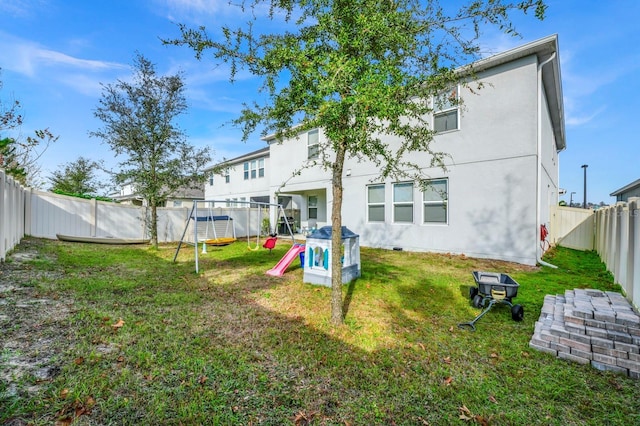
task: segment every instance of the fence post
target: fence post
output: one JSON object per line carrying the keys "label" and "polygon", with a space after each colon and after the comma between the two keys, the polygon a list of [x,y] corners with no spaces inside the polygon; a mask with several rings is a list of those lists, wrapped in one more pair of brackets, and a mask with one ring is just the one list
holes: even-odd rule
{"label": "fence post", "polygon": [[5,196],[6,176],[3,170],[0,170],[0,261],[4,262],[6,253],[6,244],[7,246],[5,229],[6,227],[5,223],[8,207],[6,204]]}
{"label": "fence post", "polygon": [[25,223],[24,232],[27,236],[32,234],[32,206],[33,188],[29,188],[24,191],[24,200],[25,212],[24,214],[25,218]]}
{"label": "fence post", "polygon": [[629,200],[629,242],[627,268],[628,293],[627,296],[637,308],[640,306],[640,270],[636,269],[640,267],[640,211],[639,207],[640,197],[631,197]]}
{"label": "fence post", "polygon": [[626,293],[628,291],[627,274],[628,251],[629,243],[629,223],[630,215],[626,204],[619,203],[616,207],[616,213],[618,224],[616,235],[616,239],[618,246],[618,254],[615,266],[615,273],[616,281],[624,288]]}
{"label": "fence post", "polygon": [[97,202],[96,198],[92,198],[90,201],[90,205],[91,223],[90,228],[91,236],[95,236],[97,235],[98,225],[98,209]]}

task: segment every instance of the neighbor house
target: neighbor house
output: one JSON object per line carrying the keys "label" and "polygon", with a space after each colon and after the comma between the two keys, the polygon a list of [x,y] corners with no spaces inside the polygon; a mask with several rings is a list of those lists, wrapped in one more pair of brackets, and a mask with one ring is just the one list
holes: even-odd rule
{"label": "neighbor house", "polygon": [[[181,207],[192,208],[194,200],[200,200],[204,199],[204,189],[184,188],[180,188],[174,192],[161,207]],[[119,192],[108,196],[119,203],[141,206],[146,206],[147,202],[142,196],[137,193],[133,184],[123,184]]]}
{"label": "neighbor house", "polygon": [[[343,224],[359,235],[362,246],[461,254],[476,257],[500,259],[533,265],[539,261],[541,254],[540,227],[550,223],[551,207],[558,203],[559,183],[558,153],[565,148],[565,133],[557,35],[553,35],[474,63],[476,81],[483,86],[478,91],[476,82],[452,88],[452,93],[461,99],[462,105],[445,107],[435,112],[430,118],[437,133],[432,149],[450,154],[446,169],[430,168],[429,153],[412,153],[411,161],[426,165],[421,171],[431,184],[423,191],[415,181],[379,180],[379,169],[372,163],[347,158],[344,168]],[[331,223],[332,185],[331,172],[312,165],[325,138],[322,129],[313,129],[286,140],[276,140],[275,136],[266,136],[267,148],[230,161],[228,178],[216,176],[205,188],[205,199],[261,198],[275,200],[287,195],[300,213],[300,228],[320,227]],[[257,164],[254,178],[252,162],[265,157],[263,171]],[[236,178],[240,182],[238,187],[232,186]]]}
{"label": "neighbor house", "polygon": [[611,193],[610,196],[616,197],[616,202],[626,202],[631,197],[640,197],[640,179],[635,181]]}

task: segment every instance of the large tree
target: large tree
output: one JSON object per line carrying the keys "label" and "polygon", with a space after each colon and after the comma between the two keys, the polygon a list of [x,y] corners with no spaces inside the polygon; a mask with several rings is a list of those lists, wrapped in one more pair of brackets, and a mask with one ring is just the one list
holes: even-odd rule
{"label": "large tree", "polygon": [[[308,129],[321,128],[329,141],[320,154],[322,166],[332,171],[332,247],[341,246],[343,167],[346,158],[355,157],[374,162],[381,170],[381,179],[392,177],[422,181],[420,170],[426,167],[443,166],[447,154],[430,149],[434,134],[429,118],[433,105],[429,100],[436,98],[462,78],[458,67],[480,57],[480,28],[486,24],[494,25],[507,33],[516,34],[511,18],[511,12],[532,12],[542,20],[546,6],[542,0],[524,0],[516,3],[508,0],[477,0],[461,6],[443,5],[437,0],[247,0],[241,3],[242,10],[253,12],[246,26],[224,26],[220,35],[211,36],[204,26],[194,29],[180,24],[181,37],[166,43],[189,46],[200,59],[206,51],[212,52],[214,59],[230,64],[232,82],[239,70],[244,69],[263,79],[264,102],[247,104],[235,123],[241,125],[246,138],[261,125],[264,133],[275,133],[277,139],[288,138]],[[342,282],[339,250],[333,250],[331,258],[332,274],[332,323],[343,322]],[[255,23],[267,10],[269,19],[286,20],[276,33],[261,33]],[[410,154],[417,151],[432,153],[431,164],[411,164]],[[400,141],[396,147],[386,143],[389,136]],[[463,82],[472,80],[473,71],[468,69]]]}
{"label": "large tree", "polygon": [[97,195],[98,191],[105,186],[99,180],[95,173],[102,168],[100,163],[81,156],[74,161],[62,165],[59,169],[52,172],[48,179],[51,185],[50,190],[53,192],[59,192],[86,196]]}
{"label": "large tree", "polygon": [[197,149],[186,142],[186,136],[176,122],[178,116],[188,110],[184,93],[185,87],[181,74],[158,76],[153,63],[138,53],[134,61],[134,75],[131,81],[118,80],[115,84],[103,85],[103,93],[94,115],[103,122],[104,127],[90,134],[107,142],[116,155],[121,157],[120,170],[115,173],[116,184],[132,183],[137,193],[147,202],[151,212],[149,227],[152,245],[157,248],[157,207],[163,205],[169,197],[181,188],[202,188],[206,177],[202,169],[211,159],[208,147]]}

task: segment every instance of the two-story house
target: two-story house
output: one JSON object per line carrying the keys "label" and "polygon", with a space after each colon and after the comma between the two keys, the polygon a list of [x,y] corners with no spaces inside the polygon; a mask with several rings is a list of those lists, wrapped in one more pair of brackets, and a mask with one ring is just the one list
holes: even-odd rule
{"label": "two-story house", "polygon": [[[550,223],[551,206],[558,203],[559,181],[558,153],[565,148],[565,132],[557,36],[554,35],[481,60],[473,64],[477,81],[483,87],[459,85],[451,91],[463,101],[460,105],[444,106],[431,117],[433,128],[438,131],[434,141],[434,150],[449,153],[446,170],[428,167],[431,159],[427,153],[412,153],[412,162],[426,165],[421,171],[430,184],[424,192],[415,181],[379,181],[377,166],[347,158],[344,169],[343,224],[360,235],[360,243],[364,246],[463,254],[474,257],[501,259],[534,265],[541,257],[540,227]],[[268,148],[262,152],[269,160],[264,182],[258,195],[246,190],[225,194],[207,189],[205,198],[264,196],[272,200],[289,195],[300,211],[300,226],[321,226],[330,224],[330,207],[332,202],[331,173],[316,166],[303,168],[317,156],[319,144],[324,142],[323,129],[314,129],[287,140],[277,141],[274,136],[265,137]],[[243,164],[248,160],[241,156],[234,164]],[[300,168],[300,174],[291,173]]]}
{"label": "two-story house", "polygon": [[212,167],[208,169],[209,176],[205,186],[205,200],[226,200],[226,207],[235,207],[246,202],[270,202],[269,193],[269,183],[270,153],[269,146],[226,161],[217,167],[220,171],[215,174]]}

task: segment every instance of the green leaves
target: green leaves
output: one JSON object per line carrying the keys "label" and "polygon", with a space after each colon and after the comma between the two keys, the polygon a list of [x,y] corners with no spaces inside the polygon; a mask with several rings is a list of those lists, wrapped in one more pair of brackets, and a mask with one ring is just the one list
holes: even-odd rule
{"label": "green leaves", "polygon": [[154,64],[138,53],[134,62],[135,73],[131,82],[119,80],[116,84],[103,85],[103,93],[94,115],[103,122],[104,128],[89,133],[106,141],[116,154],[124,157],[120,164],[121,169],[114,175],[118,183],[132,183],[138,195],[147,201],[151,209],[150,233],[153,245],[157,245],[157,222],[156,207],[162,204],[179,189],[190,188],[200,188],[206,178],[203,169],[210,160],[210,151],[208,147],[197,149],[186,142],[186,136],[174,120],[188,109],[184,93],[185,89],[181,74],[162,76],[157,75]]}
{"label": "green leaves", "polygon": [[[236,123],[242,126],[245,141],[260,125],[264,136],[273,132],[279,141],[310,129],[321,128],[330,142],[320,146],[319,161],[323,167],[332,171],[334,246],[340,245],[342,193],[342,172],[345,159],[352,157],[374,163],[380,171],[379,179],[420,180],[428,167],[445,167],[446,154],[432,149],[431,143],[435,133],[431,125],[432,99],[445,89],[463,82],[456,68],[478,58],[480,30],[483,25],[494,25],[509,34],[517,34],[509,16],[509,12],[535,9],[538,19],[544,16],[544,3],[540,0],[531,0],[514,3],[504,0],[477,0],[458,7],[436,0],[241,0],[241,7],[256,12],[246,26],[233,29],[224,25],[219,38],[210,37],[204,27],[194,30],[180,25],[181,38],[164,43],[188,46],[194,50],[197,58],[210,48],[215,59],[230,64],[231,82],[241,68],[262,79],[262,89],[266,97],[263,103],[247,103]],[[258,34],[253,23],[260,19],[259,7],[268,7],[268,19],[282,25],[271,33]],[[339,297],[341,268],[333,267],[332,288]],[[425,152],[432,158],[425,164],[411,162],[412,153]],[[341,317],[335,308],[342,303],[338,297],[332,297],[333,319]],[[339,257],[334,250],[332,264],[339,265]],[[304,169],[309,164],[293,165]]]}

